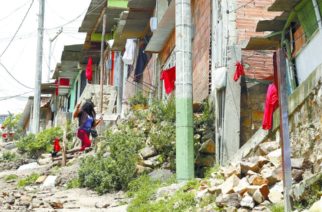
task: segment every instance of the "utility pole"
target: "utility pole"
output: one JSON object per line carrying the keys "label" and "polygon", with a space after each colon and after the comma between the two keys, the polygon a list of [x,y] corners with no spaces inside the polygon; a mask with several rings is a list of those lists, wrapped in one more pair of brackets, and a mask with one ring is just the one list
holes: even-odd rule
{"label": "utility pole", "polygon": [[120,115],[121,115],[122,111],[123,92],[123,66],[122,61],[121,52],[118,52],[117,55],[117,63],[116,67],[118,68],[118,88],[117,107],[117,114]]}
{"label": "utility pole", "polygon": [[51,53],[52,46],[52,42],[62,33],[63,29],[64,28],[60,28],[60,29],[52,39],[49,39],[50,44],[49,47],[48,62],[48,69],[47,78],[47,82],[51,81],[50,80],[50,75],[51,71],[50,67],[51,63],[51,57],[52,51]]}
{"label": "utility pole", "polygon": [[100,59],[101,63],[100,78],[100,109],[100,113],[103,113],[103,96],[104,88],[103,90],[104,78],[104,72],[105,68],[104,57],[104,49],[105,37],[106,19],[106,13],[104,12],[102,29],[101,46],[101,54]]}
{"label": "utility pole", "polygon": [[278,82],[279,98],[280,120],[280,132],[282,151],[282,161],[283,173],[284,195],[284,211],[290,211],[292,210],[290,197],[290,193],[292,184],[291,165],[291,152],[289,132],[288,117],[288,100],[286,82],[286,62],[285,53],[282,49],[278,49],[276,54],[277,64]]}
{"label": "utility pole", "polygon": [[193,130],[192,107],[192,42],[191,27],[192,23],[191,12],[191,0],[176,0],[176,29],[176,34],[176,171],[177,181],[186,181],[194,178],[194,162],[193,139]]}
{"label": "utility pole", "polygon": [[39,0],[39,7],[38,28],[37,46],[36,67],[35,79],[34,98],[34,102],[33,107],[34,105],[33,112],[33,130],[32,128],[33,133],[38,133],[39,131],[40,110],[41,89],[42,69],[43,48],[43,41],[44,21],[45,0]]}

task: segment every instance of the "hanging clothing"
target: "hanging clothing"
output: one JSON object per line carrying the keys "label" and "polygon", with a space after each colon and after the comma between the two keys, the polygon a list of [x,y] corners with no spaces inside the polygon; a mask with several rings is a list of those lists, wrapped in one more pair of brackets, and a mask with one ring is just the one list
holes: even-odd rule
{"label": "hanging clothing", "polygon": [[139,51],[138,55],[137,62],[134,74],[134,80],[135,82],[139,82],[142,77],[144,70],[148,61],[148,57],[147,56],[144,52],[144,48],[140,48]]}
{"label": "hanging clothing", "polygon": [[275,84],[270,84],[268,87],[265,104],[263,120],[262,124],[262,128],[265,130],[270,130],[272,127],[273,114],[276,109],[278,106],[278,93]]}
{"label": "hanging clothing", "polygon": [[92,57],[90,57],[89,56],[88,61],[86,68],[86,72],[85,72],[87,80],[89,81],[87,82],[91,82],[92,80],[92,71],[93,73],[92,66],[93,61],[92,63]]}
{"label": "hanging clothing", "polygon": [[59,139],[57,137],[54,141],[54,145],[53,148],[55,153],[56,151],[56,153],[60,151],[61,149],[61,147],[59,143]]}
{"label": "hanging clothing", "polygon": [[236,63],[236,68],[234,76],[234,81],[237,81],[240,77],[241,76],[245,75],[244,69],[243,65],[239,62]]}
{"label": "hanging clothing", "polygon": [[125,51],[122,58],[124,64],[129,65],[133,65],[134,61],[135,54],[136,44],[134,40],[135,39],[127,39],[125,49]]}
{"label": "hanging clothing", "polygon": [[171,93],[175,88],[176,73],[175,72],[175,66],[171,68],[163,71],[161,74],[160,80],[164,80],[164,85],[166,93],[167,94]]}

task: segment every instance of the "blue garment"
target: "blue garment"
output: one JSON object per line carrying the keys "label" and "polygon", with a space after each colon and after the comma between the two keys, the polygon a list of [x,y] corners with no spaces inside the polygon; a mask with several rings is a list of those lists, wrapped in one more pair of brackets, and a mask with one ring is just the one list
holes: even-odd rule
{"label": "blue garment", "polygon": [[81,128],[82,129],[83,129],[88,132],[89,132],[93,125],[93,121],[94,121],[93,117],[92,117],[88,115],[87,114],[87,118],[86,120]]}

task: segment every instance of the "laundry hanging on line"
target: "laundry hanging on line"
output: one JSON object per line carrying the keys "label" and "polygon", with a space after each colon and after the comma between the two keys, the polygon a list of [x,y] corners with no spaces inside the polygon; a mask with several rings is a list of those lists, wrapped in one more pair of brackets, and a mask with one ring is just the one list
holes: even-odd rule
{"label": "laundry hanging on line", "polygon": [[163,71],[161,74],[160,80],[162,80],[164,81],[164,85],[166,93],[166,94],[170,94],[175,88],[176,72],[175,74],[176,70],[175,66],[171,68]]}
{"label": "laundry hanging on line", "polygon": [[234,76],[234,81],[236,81],[241,77],[239,76],[244,76],[245,74],[243,65],[238,61],[236,64],[236,68]]}
{"label": "laundry hanging on line", "polygon": [[270,84],[268,87],[265,104],[263,120],[262,124],[262,128],[265,130],[270,130],[272,127],[273,118],[273,114],[276,109],[277,108],[279,103],[278,96],[278,92],[276,87],[275,84]]}
{"label": "laundry hanging on line", "polygon": [[93,64],[92,59],[92,57],[90,57],[89,56],[88,61],[86,68],[85,75],[86,73],[86,80],[87,78],[88,82],[91,82],[92,80],[92,71],[93,73],[92,68],[92,62]]}

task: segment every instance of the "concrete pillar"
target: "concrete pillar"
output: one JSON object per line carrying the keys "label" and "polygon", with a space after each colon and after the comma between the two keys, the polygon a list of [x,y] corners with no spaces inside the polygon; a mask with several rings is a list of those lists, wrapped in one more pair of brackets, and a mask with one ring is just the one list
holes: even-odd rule
{"label": "concrete pillar", "polygon": [[192,21],[191,18],[191,0],[177,0],[176,3],[176,72],[176,175],[178,181],[186,181],[194,178],[194,162],[193,139],[193,130],[192,107],[192,53],[191,30]]}

